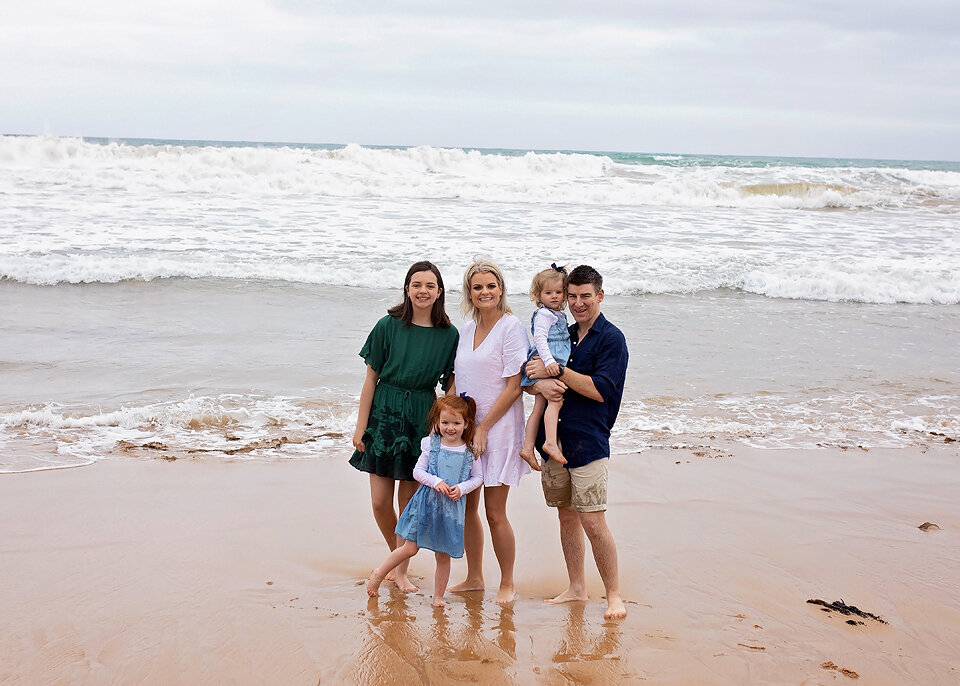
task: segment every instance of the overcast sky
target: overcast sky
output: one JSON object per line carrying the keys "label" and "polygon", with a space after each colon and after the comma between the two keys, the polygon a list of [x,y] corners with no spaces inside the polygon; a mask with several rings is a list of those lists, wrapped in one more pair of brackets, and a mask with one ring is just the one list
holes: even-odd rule
{"label": "overcast sky", "polygon": [[0,10],[0,133],[233,140],[738,154],[871,157],[960,160],[960,2],[921,0],[728,0],[435,1],[181,0],[2,0]]}

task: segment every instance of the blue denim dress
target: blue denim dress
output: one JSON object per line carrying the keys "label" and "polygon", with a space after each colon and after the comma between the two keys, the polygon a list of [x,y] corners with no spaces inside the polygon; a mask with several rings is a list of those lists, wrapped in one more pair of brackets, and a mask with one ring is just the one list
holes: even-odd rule
{"label": "blue denim dress", "polygon": [[[453,558],[461,558],[464,553],[464,527],[466,498],[462,497],[455,502],[448,497],[421,483],[399,518],[395,531],[398,536],[416,543],[419,547],[448,555]],[[451,486],[460,484],[470,477],[474,456],[468,447],[463,453],[443,448],[439,435],[433,434],[430,438],[430,451],[427,472],[440,478]]]}
{"label": "blue denim dress", "polygon": [[[571,344],[566,315],[563,311],[552,311],[558,318],[548,331],[548,346],[554,359],[558,364],[566,365],[571,353]],[[540,311],[545,306],[541,305],[534,312],[531,318],[531,333],[533,333],[535,320]],[[523,374],[521,381],[521,386],[529,386],[536,382]],[[535,345],[531,345],[528,360],[539,354]]]}

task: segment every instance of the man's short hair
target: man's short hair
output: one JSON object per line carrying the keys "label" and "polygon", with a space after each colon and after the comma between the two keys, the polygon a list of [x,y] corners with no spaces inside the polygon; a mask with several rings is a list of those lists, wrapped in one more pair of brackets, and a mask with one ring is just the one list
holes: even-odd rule
{"label": "man's short hair", "polygon": [[592,284],[598,294],[601,291],[603,286],[603,279],[600,273],[592,267],[587,265],[579,265],[572,270],[569,275],[567,281],[568,285],[576,285],[576,286]]}

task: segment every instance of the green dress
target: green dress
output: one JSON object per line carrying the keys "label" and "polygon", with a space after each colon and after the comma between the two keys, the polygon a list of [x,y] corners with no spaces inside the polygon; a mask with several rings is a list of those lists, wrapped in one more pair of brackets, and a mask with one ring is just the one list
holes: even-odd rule
{"label": "green dress", "polygon": [[402,320],[386,315],[376,323],[360,352],[360,356],[380,376],[374,395],[367,428],[362,437],[366,452],[355,451],[349,462],[358,470],[397,480],[414,480],[412,472],[420,453],[420,440],[430,432],[425,419],[435,399],[438,382],[444,384],[452,373],[459,334],[457,327],[437,328],[415,326],[404,327]]}

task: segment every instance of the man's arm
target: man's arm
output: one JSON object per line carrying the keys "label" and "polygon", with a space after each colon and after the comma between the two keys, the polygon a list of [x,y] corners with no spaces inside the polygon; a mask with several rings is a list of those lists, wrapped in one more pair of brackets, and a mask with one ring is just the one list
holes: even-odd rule
{"label": "man's arm", "polygon": [[534,384],[537,392],[541,393],[548,400],[558,400],[563,391],[559,389],[559,395],[557,395],[558,387],[552,384],[540,383],[543,382],[559,382],[564,389],[569,388],[575,392],[598,402],[604,402],[604,398],[597,389],[591,376],[573,371],[566,367],[562,377],[547,377],[543,362],[536,357],[526,363],[526,373],[529,378],[538,382]]}

